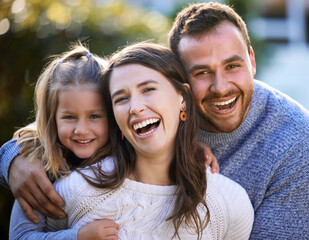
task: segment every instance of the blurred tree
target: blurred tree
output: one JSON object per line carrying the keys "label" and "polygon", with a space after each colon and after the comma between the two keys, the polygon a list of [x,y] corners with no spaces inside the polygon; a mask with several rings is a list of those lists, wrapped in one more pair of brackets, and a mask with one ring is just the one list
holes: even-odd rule
{"label": "blurred tree", "polygon": [[[149,39],[159,42],[165,43],[171,23],[169,19],[157,12],[146,11],[140,8],[131,6],[124,1],[101,1],[101,6],[90,0],[14,0],[1,0],[0,5],[0,121],[1,128],[0,135],[0,146],[10,139],[16,129],[34,120],[33,111],[33,94],[35,82],[47,61],[47,56],[61,53],[67,49],[70,42],[80,39],[89,44],[91,51],[101,56],[110,54],[120,46],[137,41]],[[13,198],[10,192],[4,188],[0,188],[0,235],[2,240],[8,238],[9,216]]]}
{"label": "blurred tree", "polygon": [[[179,6],[173,14],[167,17],[155,11],[141,9],[140,7],[132,6],[123,0],[102,0],[98,1],[94,0],[0,0],[0,7],[0,124],[1,128],[0,135],[0,146],[10,139],[17,127],[21,127],[34,120],[33,111],[33,94],[35,82],[47,61],[47,56],[61,53],[67,49],[70,42],[80,39],[89,44],[91,51],[101,56],[108,55],[113,52],[119,47],[132,42],[150,39],[167,45],[167,35],[176,14],[183,6]],[[2,240],[8,238],[9,216],[13,199],[10,191],[2,187],[0,191],[0,236]],[[231,0],[225,2],[233,5],[238,13],[246,19],[254,12],[254,3],[258,0]]]}

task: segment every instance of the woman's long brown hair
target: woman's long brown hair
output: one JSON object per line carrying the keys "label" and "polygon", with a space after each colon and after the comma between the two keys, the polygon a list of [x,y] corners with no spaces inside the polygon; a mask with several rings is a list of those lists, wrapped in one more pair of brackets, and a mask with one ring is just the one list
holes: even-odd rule
{"label": "woman's long brown hair", "polygon": [[[109,84],[113,69],[126,64],[139,64],[157,71],[164,75],[171,83],[177,91],[183,95],[186,105],[187,121],[180,121],[175,142],[175,154],[169,170],[170,179],[178,186],[177,195],[173,215],[167,220],[172,220],[175,228],[175,232],[174,236],[178,236],[178,231],[183,222],[187,226],[196,230],[197,239],[201,238],[203,229],[205,228],[209,220],[209,212],[205,202],[206,182],[206,177],[204,159],[197,156],[197,127],[196,112],[193,97],[190,89],[184,86],[184,83],[188,83],[188,76],[184,67],[178,57],[167,48],[157,44],[147,42],[144,42],[128,46],[112,55],[110,59],[109,65],[106,69],[103,79],[103,94],[108,113],[113,113]],[[108,120],[110,128],[110,137],[115,168],[113,173],[104,173],[100,169],[96,169],[96,181],[94,178],[92,184],[98,187],[115,188],[121,185],[126,177],[134,170],[135,162],[135,152],[129,141],[121,139],[121,131],[117,125],[116,121],[113,114],[108,114]],[[202,207],[206,215],[200,216],[198,209]],[[98,179],[105,179],[98,183]]]}

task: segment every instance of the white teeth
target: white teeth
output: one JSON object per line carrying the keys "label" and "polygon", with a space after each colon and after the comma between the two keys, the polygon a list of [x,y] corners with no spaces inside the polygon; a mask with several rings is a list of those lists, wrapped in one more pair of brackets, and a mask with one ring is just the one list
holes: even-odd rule
{"label": "white teeth", "polygon": [[[152,118],[150,119],[144,120],[143,122],[136,124],[133,125],[133,129],[136,130],[144,127],[150,124],[151,124],[155,123],[159,121],[159,119]],[[145,134],[147,134],[146,132]]]}
{"label": "white teeth", "polygon": [[140,137],[141,136],[149,134],[155,130],[156,129],[151,129],[150,131],[143,133],[139,133]]}
{"label": "white teeth", "polygon": [[83,144],[91,142],[91,140],[87,140],[81,141],[83,140],[75,140],[79,143],[82,143]]}
{"label": "white teeth", "polygon": [[233,98],[227,101],[223,102],[214,102],[213,105],[220,106],[226,105],[231,103],[236,100],[236,97]]}

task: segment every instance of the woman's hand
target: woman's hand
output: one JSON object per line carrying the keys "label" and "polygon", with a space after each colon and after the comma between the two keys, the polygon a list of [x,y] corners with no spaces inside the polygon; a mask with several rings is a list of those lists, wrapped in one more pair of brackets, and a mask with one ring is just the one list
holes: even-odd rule
{"label": "woman's hand", "polygon": [[56,218],[63,218],[67,215],[58,207],[62,207],[64,205],[64,201],[62,199],[57,193],[52,184],[48,178],[46,173],[40,160],[36,159],[37,160],[30,162],[28,158],[24,158],[19,155],[12,162],[9,171],[9,184],[12,192],[14,196],[19,203],[24,212],[29,220],[33,221],[35,223],[39,223],[39,217],[34,213],[33,208],[39,211],[43,214],[49,217]]}
{"label": "woman's hand", "polygon": [[120,228],[118,224],[111,220],[107,219],[103,219],[101,220],[97,220],[82,227],[78,232],[77,240],[118,240],[118,232]]}
{"label": "woman's hand", "polygon": [[205,160],[205,164],[206,168],[210,166],[211,168],[211,172],[214,173],[219,173],[219,169],[220,170],[218,162],[216,158],[213,154],[209,146],[204,143],[200,142],[198,142],[198,146],[203,153],[203,156]]}

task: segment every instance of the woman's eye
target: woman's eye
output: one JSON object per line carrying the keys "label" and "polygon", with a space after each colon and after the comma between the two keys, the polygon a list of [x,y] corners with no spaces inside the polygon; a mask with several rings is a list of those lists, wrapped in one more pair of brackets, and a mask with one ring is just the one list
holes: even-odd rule
{"label": "woman's eye", "polygon": [[152,87],[148,87],[144,89],[143,92],[144,93],[145,93],[156,90],[156,88]]}
{"label": "woman's eye", "polygon": [[114,104],[120,103],[126,99],[128,98],[125,97],[118,97],[120,98],[116,98],[114,101]]}

